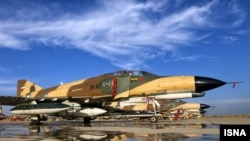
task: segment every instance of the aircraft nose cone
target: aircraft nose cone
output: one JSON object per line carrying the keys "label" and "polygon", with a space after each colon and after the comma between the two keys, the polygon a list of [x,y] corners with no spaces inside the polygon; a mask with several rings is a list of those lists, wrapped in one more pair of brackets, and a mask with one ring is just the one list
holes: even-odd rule
{"label": "aircraft nose cone", "polygon": [[221,86],[225,84],[226,84],[226,82],[212,78],[206,77],[202,77],[196,76],[195,79],[195,84],[196,90],[197,92],[201,92],[213,89]]}
{"label": "aircraft nose cone", "polygon": [[206,112],[206,111],[202,109],[200,112],[201,114],[205,114]]}
{"label": "aircraft nose cone", "polygon": [[206,104],[200,104],[200,108],[203,109],[209,108],[210,106]]}

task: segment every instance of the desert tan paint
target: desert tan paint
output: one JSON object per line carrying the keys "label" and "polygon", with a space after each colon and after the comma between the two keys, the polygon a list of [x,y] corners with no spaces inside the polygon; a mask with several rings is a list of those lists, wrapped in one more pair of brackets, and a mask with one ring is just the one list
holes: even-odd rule
{"label": "desert tan paint", "polygon": [[[50,88],[47,92],[45,91],[41,93],[42,87],[38,86],[31,82],[26,80],[20,80],[24,82],[19,84],[21,85],[19,87],[18,85],[18,90],[17,90],[21,97],[26,97],[27,94],[30,94],[30,98],[35,98],[33,97],[39,98],[43,98],[46,94],[46,97],[67,97],[69,89],[73,86],[83,83],[86,79],[82,79],[84,80],[80,80],[76,81],[61,85],[53,87]],[[30,89],[32,86],[32,84],[35,88],[35,91],[34,91],[30,93]]]}
{"label": "desert tan paint", "polygon": [[[108,93],[102,93],[100,89],[99,88],[99,82],[104,79],[109,79],[115,77],[111,75],[104,75],[100,77],[95,77],[88,79],[82,79],[77,81],[73,81],[65,84],[47,88],[44,89],[41,87],[32,82],[23,79],[18,81],[17,90],[17,96],[26,97],[28,94],[30,98],[40,99],[43,98],[58,98],[77,97],[91,97],[98,96],[111,95]],[[91,88],[93,85],[93,89]]]}
{"label": "desert tan paint", "polygon": [[[148,82],[132,89],[129,92],[129,96],[141,96],[154,95],[166,93],[174,93],[187,92],[187,91],[191,92],[195,92],[195,81],[193,76],[173,76],[171,77],[165,77],[156,79]],[[116,95],[115,99],[127,97],[127,92],[128,94],[127,90],[126,92],[123,92]]]}
{"label": "desert tan paint", "polygon": [[135,105],[132,109],[132,110],[141,111],[146,111],[148,107],[148,105],[149,104],[145,103],[140,105]]}
{"label": "desert tan paint", "polygon": [[[17,96],[26,97],[27,94],[30,93],[31,87],[34,86],[36,92],[37,91],[42,90],[42,87],[39,86],[34,84],[34,83],[31,82],[26,80],[20,80],[19,79],[20,83],[18,83],[17,88]],[[35,94],[35,92],[32,92],[30,96],[32,95],[33,97]]]}
{"label": "desert tan paint", "polygon": [[[69,89],[73,86],[81,84],[86,80],[84,79],[85,80],[80,80],[72,82],[58,86],[57,89],[56,89],[52,91],[48,92],[47,97],[67,97],[69,92]],[[76,89],[79,90],[81,89]]]}
{"label": "desert tan paint", "polygon": [[187,103],[183,104],[180,104],[182,105],[172,108],[171,109],[171,110],[182,109],[182,110],[191,109],[200,109],[200,104],[194,103]]}
{"label": "desert tan paint", "polygon": [[[146,111],[148,106],[148,103],[144,102],[146,103],[142,103],[138,105],[132,105],[120,106],[119,110],[120,109],[125,110],[136,110],[141,111],[139,110],[144,111],[142,110]],[[112,108],[117,108],[118,104],[118,102],[113,102],[108,106],[114,107]]]}

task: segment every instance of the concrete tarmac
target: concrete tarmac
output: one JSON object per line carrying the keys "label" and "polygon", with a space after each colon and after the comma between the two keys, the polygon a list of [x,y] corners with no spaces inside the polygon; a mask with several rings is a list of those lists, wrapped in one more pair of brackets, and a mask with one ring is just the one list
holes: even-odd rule
{"label": "concrete tarmac", "polygon": [[115,119],[108,120],[98,119],[91,122],[90,124],[86,125],[79,121],[68,121],[48,122],[44,122],[40,125],[32,125],[28,122],[18,121],[14,122],[6,121],[0,121],[0,140],[18,141],[29,140],[106,140],[110,141],[123,140],[130,141],[153,140],[190,140],[194,139],[199,141],[200,140],[205,140],[209,141],[214,140],[219,140],[219,128],[221,124],[250,124],[250,117],[241,117],[204,117],[197,119],[178,120],[176,121],[161,120],[157,123],[151,123],[148,121],[139,122],[135,122],[132,120],[119,120]]}

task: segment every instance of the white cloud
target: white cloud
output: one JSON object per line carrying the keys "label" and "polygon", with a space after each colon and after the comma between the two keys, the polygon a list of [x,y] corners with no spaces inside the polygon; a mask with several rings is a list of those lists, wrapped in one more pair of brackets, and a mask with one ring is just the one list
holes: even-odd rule
{"label": "white cloud", "polygon": [[[171,7],[169,1],[149,1],[142,3],[131,1],[102,1],[100,6],[95,10],[81,12],[78,14],[69,12],[59,15],[64,12],[60,11],[60,6],[54,6],[52,11],[59,11],[57,14],[50,12],[48,8],[43,6],[39,7],[35,2],[30,5],[35,9],[23,8],[14,16],[6,21],[0,20],[0,47],[5,47],[14,49],[25,50],[32,48],[32,43],[41,43],[50,46],[58,46],[70,48],[77,48],[109,60],[115,65],[120,67],[129,69],[144,65],[145,60],[157,57],[158,52],[169,51],[175,51],[178,46],[186,46],[191,43],[199,40],[200,36],[194,29],[213,28],[214,23],[213,14],[213,8],[220,3],[216,0],[200,5],[187,7],[173,13],[169,13],[167,8]],[[241,13],[240,9],[234,4],[232,7],[235,10],[231,14]],[[240,16],[241,21],[236,21],[235,25],[240,25],[243,21],[244,16]],[[35,17],[41,17],[45,15],[45,19],[38,19]],[[184,2],[179,1],[178,7]],[[35,12],[29,16],[34,10]],[[54,16],[56,18],[50,18]]]}
{"label": "white cloud", "polygon": [[185,57],[181,57],[176,59],[175,61],[180,61],[178,60],[187,61],[193,61],[198,59],[202,57],[200,56],[187,56]]}
{"label": "white cloud", "polygon": [[237,15],[238,16],[237,20],[233,21],[232,23],[233,27],[237,27],[241,25],[242,25],[242,24],[245,20],[245,18],[246,14],[242,12],[242,10],[236,3],[232,2],[229,3],[229,4],[231,11],[233,14],[233,15]]}
{"label": "white cloud", "polygon": [[226,43],[230,43],[238,40],[238,37],[236,36],[227,36],[223,37],[223,38],[222,42]]}
{"label": "white cloud", "polygon": [[19,39],[11,35],[5,34],[1,34],[1,31],[0,33],[0,47],[12,48],[13,49],[26,50],[28,49],[24,43]]}

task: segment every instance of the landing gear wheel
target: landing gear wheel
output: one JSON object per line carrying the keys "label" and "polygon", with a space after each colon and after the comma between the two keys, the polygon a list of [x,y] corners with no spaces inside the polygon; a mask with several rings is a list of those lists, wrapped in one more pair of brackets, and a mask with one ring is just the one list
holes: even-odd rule
{"label": "landing gear wheel", "polygon": [[90,124],[91,118],[92,117],[84,117],[83,121],[84,119],[84,124]]}
{"label": "landing gear wheel", "polygon": [[150,118],[150,122],[153,123],[157,123],[158,121],[158,117],[154,116]]}
{"label": "landing gear wheel", "polygon": [[31,120],[30,124],[33,125],[40,125],[41,124],[40,120],[41,122],[41,118],[40,115],[37,115],[37,119],[35,120]]}

